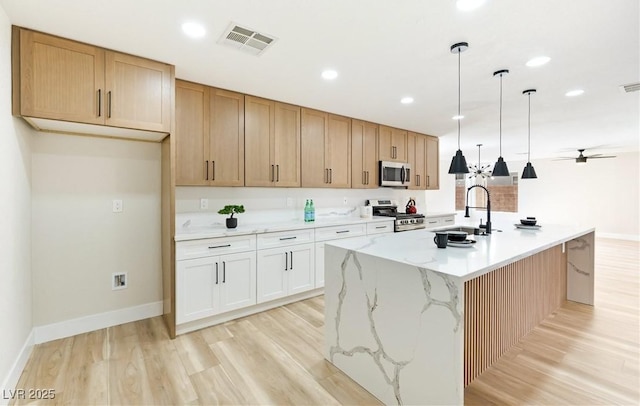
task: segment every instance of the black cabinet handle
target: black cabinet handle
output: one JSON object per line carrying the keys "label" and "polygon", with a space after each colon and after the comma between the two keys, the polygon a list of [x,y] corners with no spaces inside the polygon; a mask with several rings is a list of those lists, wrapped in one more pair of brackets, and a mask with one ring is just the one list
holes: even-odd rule
{"label": "black cabinet handle", "polygon": [[226,245],[210,246],[207,248],[211,249],[222,248],[227,247],[231,247],[231,244],[224,244]]}
{"label": "black cabinet handle", "polygon": [[343,230],[341,231],[336,231],[336,235],[337,234],[347,233],[351,231],[349,230]]}
{"label": "black cabinet handle", "polygon": [[209,180],[209,168],[208,170],[209,161],[207,160],[205,161],[206,171],[206,176],[205,180]]}
{"label": "black cabinet handle", "polygon": [[101,89],[98,89],[98,93],[97,91],[98,97],[98,117],[101,117],[102,103]]}
{"label": "black cabinet handle", "polygon": [[216,261],[216,280],[215,284],[218,284],[218,264]]}
{"label": "black cabinet handle", "polygon": [[108,117],[106,118],[111,118],[111,92],[110,90],[107,94],[108,98]]}
{"label": "black cabinet handle", "polygon": [[329,168],[329,182],[331,185],[332,181],[332,170],[333,169]]}
{"label": "black cabinet handle", "polygon": [[325,169],[325,183],[329,183],[329,169]]}
{"label": "black cabinet handle", "polygon": [[366,184],[369,185],[369,171],[366,171]]}
{"label": "black cabinet handle", "polygon": [[290,270],[294,269],[293,268],[293,253],[294,252],[290,251]]}
{"label": "black cabinet handle", "polygon": [[290,237],[285,237],[278,239],[281,241],[288,240],[292,240],[297,238],[297,236],[294,236]]}
{"label": "black cabinet handle", "polygon": [[365,185],[366,183],[366,171],[363,171],[362,174],[362,184]]}
{"label": "black cabinet handle", "polygon": [[289,253],[285,252],[285,271],[289,270],[288,269],[288,254]]}
{"label": "black cabinet handle", "polygon": [[279,182],[279,164],[277,164],[276,167],[276,182]]}
{"label": "black cabinet handle", "polygon": [[274,182],[274,165],[271,165],[271,174],[270,181],[273,182]]}
{"label": "black cabinet handle", "polygon": [[211,163],[212,161],[212,179],[210,180],[215,180],[215,161],[212,160]]}
{"label": "black cabinet handle", "polygon": [[430,185],[430,178],[428,174],[427,176],[427,187],[431,186]]}
{"label": "black cabinet handle", "polygon": [[226,264],[224,260],[223,262],[223,278],[222,283],[226,283]]}
{"label": "black cabinet handle", "polygon": [[379,229],[383,229],[388,227],[386,226],[377,226],[374,228]]}

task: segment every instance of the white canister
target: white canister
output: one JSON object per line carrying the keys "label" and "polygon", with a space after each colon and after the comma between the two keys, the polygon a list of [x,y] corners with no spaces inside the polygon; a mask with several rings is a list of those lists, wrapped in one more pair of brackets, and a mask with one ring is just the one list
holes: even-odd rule
{"label": "white canister", "polygon": [[363,218],[368,219],[372,218],[372,206],[360,206],[360,217]]}

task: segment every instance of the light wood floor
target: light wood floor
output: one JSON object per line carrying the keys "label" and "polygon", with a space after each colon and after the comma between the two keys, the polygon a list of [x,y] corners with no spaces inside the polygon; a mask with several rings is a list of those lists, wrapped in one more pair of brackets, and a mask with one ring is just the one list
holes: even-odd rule
{"label": "light wood floor", "polygon": [[[71,404],[292,404],[298,405],[379,404],[376,399],[323,359],[323,297],[318,297],[192,333],[170,340],[159,317],[114,327],[38,345],[34,350],[17,386],[21,389],[54,389],[57,397],[50,403]],[[596,245],[596,307],[569,303],[564,305],[477,379],[465,391],[465,404],[535,404],[546,405],[639,404],[639,243],[598,239]],[[20,400],[15,404],[24,404],[30,401]]]}

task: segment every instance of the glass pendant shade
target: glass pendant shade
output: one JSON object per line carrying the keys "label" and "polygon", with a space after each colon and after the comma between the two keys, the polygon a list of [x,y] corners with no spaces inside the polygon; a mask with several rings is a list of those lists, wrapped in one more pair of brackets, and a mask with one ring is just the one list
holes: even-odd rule
{"label": "glass pendant shade", "polygon": [[494,165],[494,168],[492,172],[492,176],[510,176],[509,171],[506,163],[503,158],[504,157],[499,157],[497,161]]}
{"label": "glass pendant shade", "polygon": [[462,174],[469,173],[469,171],[466,160],[461,150],[457,150],[456,154],[452,159],[450,167],[448,173],[451,174]]}
{"label": "glass pendant shade", "polygon": [[525,167],[522,174],[522,179],[536,179],[537,177],[536,173],[534,168],[530,162],[528,162]]}

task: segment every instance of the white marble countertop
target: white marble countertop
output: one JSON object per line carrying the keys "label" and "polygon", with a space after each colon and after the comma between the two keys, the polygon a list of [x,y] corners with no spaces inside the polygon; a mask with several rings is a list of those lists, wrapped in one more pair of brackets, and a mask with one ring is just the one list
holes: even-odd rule
{"label": "white marble countertop", "polygon": [[[468,248],[447,247],[443,249],[437,248],[433,240],[435,235],[435,231],[418,230],[372,236],[360,237],[347,240],[326,242],[328,244],[385,259],[419,267],[468,280],[533,254],[596,230],[594,228],[543,224],[538,230],[517,229],[512,222],[504,224],[492,224],[495,229],[492,234],[485,236],[471,235],[467,237],[477,242]],[[443,228],[459,226],[473,227],[478,225],[463,221]]]}
{"label": "white marble countertop", "polygon": [[313,222],[306,223],[302,220],[285,220],[277,222],[271,222],[243,224],[242,219],[240,217],[238,227],[234,229],[227,229],[224,224],[202,225],[193,225],[186,227],[177,224],[175,236],[175,242],[199,239],[223,237],[272,232],[316,228],[334,226],[392,221],[392,218],[376,216],[369,218],[362,218],[354,216],[348,217],[341,217],[321,219]]}

